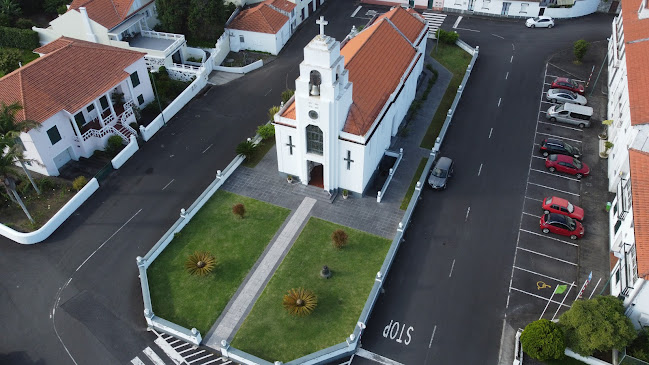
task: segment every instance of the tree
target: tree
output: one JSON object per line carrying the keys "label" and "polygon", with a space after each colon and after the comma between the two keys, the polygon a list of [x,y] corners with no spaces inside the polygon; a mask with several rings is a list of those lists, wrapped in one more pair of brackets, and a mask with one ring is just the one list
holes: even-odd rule
{"label": "tree", "polygon": [[[22,154],[15,145],[8,148],[5,142],[3,150],[0,156],[0,186],[4,187],[11,200],[19,204],[30,221],[34,224],[34,221],[16,190],[16,181],[18,178],[13,169],[15,161],[23,159]],[[4,139],[0,139],[1,144]]]}
{"label": "tree", "polygon": [[629,345],[636,337],[636,332],[629,318],[624,315],[624,307],[621,300],[612,296],[599,296],[592,299],[576,301],[568,311],[561,315],[559,322],[565,334],[567,345],[582,356],[589,356],[598,351],[607,351],[613,349],[621,349]]}
{"label": "tree", "polygon": [[19,67],[19,63],[22,59],[21,52],[15,49],[0,49],[0,73],[7,74],[15,70]]}
{"label": "tree", "polygon": [[533,358],[542,361],[563,359],[565,352],[566,344],[564,335],[560,327],[555,323],[545,319],[541,319],[533,322],[527,325],[522,333],[520,338],[523,351]]}
{"label": "tree", "polygon": [[189,1],[163,0],[156,0],[156,7],[158,14],[158,19],[163,30],[167,32],[185,34],[187,19],[189,8]]}
{"label": "tree", "polygon": [[576,63],[581,63],[584,56],[588,50],[590,45],[590,43],[582,39],[574,42],[573,51],[576,59]]}
{"label": "tree", "polygon": [[337,249],[341,249],[347,244],[348,240],[348,236],[346,232],[344,230],[338,229],[332,233],[332,245]]}
{"label": "tree", "polygon": [[305,316],[311,314],[317,305],[317,297],[312,291],[302,288],[290,289],[287,294],[283,298],[283,307],[291,314],[297,316]]}
{"label": "tree", "polygon": [[0,0],[0,14],[8,19],[12,22],[19,16],[23,13],[17,1],[13,0]]}
{"label": "tree", "polygon": [[33,162],[25,159],[23,146],[20,140],[20,134],[24,131],[40,128],[40,124],[35,121],[29,120],[18,120],[16,117],[16,113],[23,109],[19,101],[8,105],[3,102],[0,105],[0,137],[5,145],[5,146],[12,147],[16,146],[15,154],[17,157],[15,162],[19,162],[24,172],[27,176],[39,196],[41,193],[34,181],[30,173],[27,169],[25,165],[26,162]]}
{"label": "tree", "polygon": [[254,154],[256,150],[256,145],[251,141],[245,141],[238,144],[235,151],[236,153],[244,156],[248,159],[250,159]]}
{"label": "tree", "polygon": [[223,30],[223,25],[225,21],[222,21],[225,6],[222,1],[208,0],[191,0],[189,3],[189,11],[187,23],[189,34],[192,38],[207,40],[216,42]]}

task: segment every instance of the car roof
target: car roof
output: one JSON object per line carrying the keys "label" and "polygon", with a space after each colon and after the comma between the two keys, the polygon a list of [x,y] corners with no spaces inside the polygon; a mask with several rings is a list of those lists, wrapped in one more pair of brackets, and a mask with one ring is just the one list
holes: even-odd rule
{"label": "car roof", "polygon": [[555,82],[567,82],[571,81],[571,79],[564,77],[557,77],[555,80]]}
{"label": "car roof", "polygon": [[559,139],[553,138],[547,138],[543,141],[546,143],[550,143],[557,144],[564,146],[565,144],[565,142]]}
{"label": "car roof", "polygon": [[573,157],[572,156],[562,155],[560,154],[555,156],[557,156],[557,161],[568,162],[572,163],[573,159]]}
{"label": "car roof", "polygon": [[568,205],[568,201],[565,199],[559,197],[553,196],[551,197],[552,201],[552,204],[557,204],[562,206],[566,206]]}
{"label": "car roof", "polygon": [[552,17],[548,16],[538,16],[539,19],[547,19],[552,20]]}
{"label": "car roof", "polygon": [[452,161],[450,158],[446,157],[440,157],[435,166],[436,167],[444,169],[448,169],[452,163]]}
{"label": "car roof", "polygon": [[547,223],[557,222],[567,224],[569,220],[569,217],[556,213],[549,213],[546,222]]}

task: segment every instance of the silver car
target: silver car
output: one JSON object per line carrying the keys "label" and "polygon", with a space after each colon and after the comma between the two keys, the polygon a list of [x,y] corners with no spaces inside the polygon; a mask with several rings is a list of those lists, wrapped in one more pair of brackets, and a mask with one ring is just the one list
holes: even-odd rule
{"label": "silver car", "polygon": [[587,105],[587,99],[583,96],[571,91],[563,89],[549,89],[546,94],[546,99],[553,103],[567,103],[565,102],[582,105]]}
{"label": "silver car", "polygon": [[432,170],[428,180],[429,185],[435,190],[444,189],[446,188],[448,180],[453,174],[453,162],[450,158],[446,157],[440,157]]}

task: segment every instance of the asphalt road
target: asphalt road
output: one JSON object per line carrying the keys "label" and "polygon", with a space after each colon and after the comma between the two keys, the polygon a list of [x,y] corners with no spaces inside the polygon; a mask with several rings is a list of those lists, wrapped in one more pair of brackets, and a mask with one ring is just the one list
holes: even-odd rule
{"label": "asphalt road", "polygon": [[[558,21],[554,29],[526,29],[521,21],[477,18],[463,18],[457,30],[463,40],[473,46],[480,45],[480,55],[445,140],[442,153],[456,160],[455,174],[446,192],[425,191],[385,284],[385,293],[379,299],[362,339],[364,349],[404,364],[499,364],[499,352],[504,325],[505,309],[527,178],[546,61],[554,52],[571,46],[576,39],[603,40],[610,35],[611,17],[599,14],[574,20]],[[447,18],[442,28],[451,29],[456,17]],[[369,364],[373,362],[356,356],[352,364]]]}
{"label": "asphalt road", "polygon": [[[178,217],[181,208],[187,208],[214,178],[217,170],[225,168],[235,155],[234,150],[238,143],[255,134],[256,127],[265,121],[268,108],[279,103],[281,92],[288,87],[293,88],[299,65],[303,58],[303,48],[318,32],[316,25],[310,19],[293,36],[278,59],[256,71],[225,85],[211,87],[206,93],[189,104],[151,140],[143,145],[135,156],[103,183],[98,191],[45,242],[31,246],[22,246],[0,237],[0,275],[0,322],[4,331],[0,345],[0,364],[110,364],[127,363],[148,346],[153,347],[154,336],[146,332],[141,294],[135,258],[146,253]],[[330,22],[325,32],[342,41],[353,25],[362,25],[368,21],[361,16],[354,18],[348,17],[356,7],[346,0],[328,0],[321,12]]]}

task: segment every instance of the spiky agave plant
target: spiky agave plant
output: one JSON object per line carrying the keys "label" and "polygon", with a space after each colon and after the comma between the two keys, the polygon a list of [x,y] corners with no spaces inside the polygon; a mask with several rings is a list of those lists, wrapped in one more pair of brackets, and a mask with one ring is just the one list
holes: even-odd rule
{"label": "spiky agave plant", "polygon": [[185,263],[185,267],[188,273],[192,275],[204,276],[208,274],[213,270],[216,265],[216,259],[211,253],[207,252],[195,252],[188,257]]}
{"label": "spiky agave plant", "polygon": [[317,305],[317,297],[312,291],[302,288],[297,289],[290,289],[283,299],[283,306],[291,315],[302,316],[308,315],[313,312],[313,311]]}

